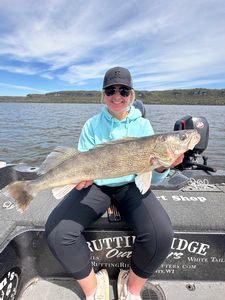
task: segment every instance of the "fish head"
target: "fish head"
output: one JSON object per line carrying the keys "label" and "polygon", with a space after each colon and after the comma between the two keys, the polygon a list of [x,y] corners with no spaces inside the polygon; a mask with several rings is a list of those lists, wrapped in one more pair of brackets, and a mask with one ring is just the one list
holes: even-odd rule
{"label": "fish head", "polygon": [[175,131],[167,135],[166,138],[165,142],[168,148],[169,152],[174,155],[178,156],[184,153],[189,150],[192,150],[195,146],[195,145],[199,143],[201,137],[197,130],[195,129],[191,129],[189,130],[183,130]]}
{"label": "fish head", "polygon": [[155,142],[154,152],[154,156],[152,160],[152,167],[155,168],[161,166],[170,167],[175,160],[181,155],[187,151],[194,148],[196,144],[200,141],[200,134],[195,130],[182,130],[178,131],[175,131],[164,134],[158,136]]}

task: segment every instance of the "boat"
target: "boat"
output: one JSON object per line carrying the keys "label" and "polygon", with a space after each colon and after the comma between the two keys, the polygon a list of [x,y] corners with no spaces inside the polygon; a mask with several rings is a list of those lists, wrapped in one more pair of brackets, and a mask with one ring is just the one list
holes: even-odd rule
{"label": "boat", "polygon": [[[193,117],[188,115],[181,118],[174,124],[174,130],[197,128],[201,135],[201,140],[192,151],[187,152],[183,163],[176,168],[171,170],[169,175],[163,182],[156,185],[152,185],[152,189],[170,216],[175,233],[170,253],[167,258],[145,285],[142,291],[142,299],[167,300],[172,300],[176,298],[180,300],[211,299],[221,300],[225,298],[225,170],[217,170],[207,164],[207,159],[202,155],[208,144],[209,128],[207,121],[204,117]],[[15,202],[11,199],[0,194],[0,300],[57,299],[86,299],[78,284],[63,268],[53,256],[47,246],[44,233],[44,226],[48,216],[58,202],[52,195],[50,190],[43,191],[34,199],[25,213],[21,214],[17,211]],[[105,215],[84,231],[91,253],[92,263],[95,270],[106,268],[110,276],[110,299],[117,299],[116,284],[116,279],[120,269],[129,269],[134,237],[132,230],[122,219],[115,207],[111,206]],[[2,164],[0,171],[0,189],[15,180],[28,180],[37,178],[38,168],[25,164]]]}

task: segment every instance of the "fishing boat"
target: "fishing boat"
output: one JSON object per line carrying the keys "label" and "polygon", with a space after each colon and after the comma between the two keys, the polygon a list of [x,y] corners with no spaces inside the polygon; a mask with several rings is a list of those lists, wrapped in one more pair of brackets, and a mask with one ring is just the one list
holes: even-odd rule
{"label": "fishing boat", "polygon": [[[156,185],[152,185],[152,189],[170,216],[175,232],[171,250],[167,258],[145,285],[142,291],[142,299],[167,300],[191,300],[200,299],[209,300],[213,299],[220,300],[225,300],[225,170],[217,170],[208,165],[207,159],[202,155],[208,144],[209,128],[207,120],[203,117],[184,116],[174,124],[174,130],[197,128],[201,136],[201,140],[192,151],[188,151],[185,155],[184,162],[175,169],[171,169],[170,173],[164,181]],[[34,299],[50,299],[59,300],[85,299],[84,295],[78,284],[63,268],[50,252],[45,239],[44,226],[48,216],[58,202],[52,195],[49,189],[36,196],[24,214],[18,213],[14,200],[0,194],[0,300],[19,299],[23,300]],[[123,220],[115,207],[111,206],[105,215],[84,231],[91,253],[92,263],[95,270],[107,268],[110,278],[110,299],[118,299],[116,289],[116,279],[120,269],[128,269],[130,265],[130,260],[134,238],[133,232]],[[37,177],[38,168],[24,164],[3,164],[0,170],[0,189],[15,180],[31,180]]]}

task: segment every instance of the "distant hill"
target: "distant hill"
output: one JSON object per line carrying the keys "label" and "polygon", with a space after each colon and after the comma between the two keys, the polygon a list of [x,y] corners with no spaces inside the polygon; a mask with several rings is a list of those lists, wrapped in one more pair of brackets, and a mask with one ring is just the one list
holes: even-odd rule
{"label": "distant hill", "polygon": [[[197,88],[193,89],[179,89],[160,91],[136,91],[136,98],[140,99],[146,104],[177,104],[184,105],[182,104],[201,105],[225,105],[225,89],[212,89]],[[60,91],[56,92],[42,94],[29,94],[24,97],[0,96],[0,102],[42,103],[100,103],[101,99],[101,92],[95,91]]]}

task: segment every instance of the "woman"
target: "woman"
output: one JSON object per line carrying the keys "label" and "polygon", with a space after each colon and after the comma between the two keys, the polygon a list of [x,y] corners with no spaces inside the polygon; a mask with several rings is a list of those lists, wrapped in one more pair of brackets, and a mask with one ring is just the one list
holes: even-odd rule
{"label": "woman", "polygon": [[[131,266],[129,272],[121,269],[118,279],[118,300],[139,300],[141,290],[147,280],[155,271],[167,256],[172,242],[173,232],[169,217],[153,193],[149,189],[143,196],[134,183],[135,174],[118,178],[80,182],[72,192],[55,208],[49,217],[46,226],[46,233],[49,246],[55,256],[75,279],[77,279],[84,292],[86,299],[105,299],[109,300],[109,281],[107,271],[104,269],[95,274],[91,264],[90,253],[85,239],[82,233],[84,229],[101,216],[108,208],[112,198],[120,213],[133,229],[136,236],[132,251]],[[143,118],[140,111],[132,105],[135,95],[129,70],[121,67],[115,67],[106,72],[103,84],[103,100],[106,105],[99,114],[92,117],[85,123],[80,136],[78,147],[79,151],[87,151],[98,144],[130,136],[135,137],[148,136],[154,133],[149,120]],[[169,171],[164,168],[160,168],[153,172],[153,182],[162,181]],[[182,161],[183,156],[176,161],[175,165]]]}

